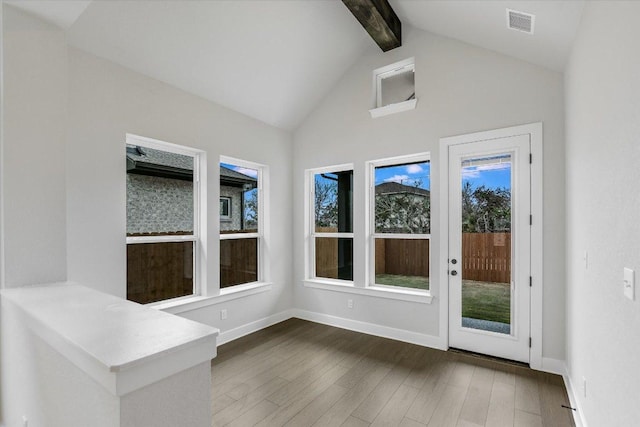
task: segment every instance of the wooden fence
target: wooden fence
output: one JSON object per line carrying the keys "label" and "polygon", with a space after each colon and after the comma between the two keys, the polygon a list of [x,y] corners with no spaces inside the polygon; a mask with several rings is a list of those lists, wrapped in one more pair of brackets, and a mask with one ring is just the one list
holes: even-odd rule
{"label": "wooden fence", "polygon": [[[352,265],[353,242],[351,238],[316,237],[315,242],[315,255],[316,277],[330,278],[335,279],[341,278],[350,280],[353,274]],[[336,228],[318,228],[317,231],[328,232],[337,232]],[[342,240],[343,260],[339,260],[340,248],[340,240]]]}
{"label": "wooden fence", "polygon": [[325,238],[317,237],[315,240],[315,262],[316,270],[315,275],[318,277],[338,279],[338,238]]}
{"label": "wooden fence", "polygon": [[[463,233],[462,274],[462,279],[501,283],[509,283],[511,274],[511,233]],[[376,239],[375,248],[375,274],[386,274],[429,277],[430,240],[413,239]],[[321,277],[338,278],[338,243],[336,238],[316,238],[316,276]]]}
{"label": "wooden fence", "polygon": [[193,242],[142,243],[127,245],[127,299],[143,304],[193,294]]}
{"label": "wooden fence", "polygon": [[510,283],[511,277],[511,233],[463,233],[462,238],[462,279],[490,282],[503,283]]}
{"label": "wooden fence", "polygon": [[[143,243],[127,245],[127,299],[143,304],[193,294],[193,242],[161,242],[159,243]],[[257,243],[257,238],[220,240],[220,287],[225,288],[233,285],[257,281],[258,276]]]}
{"label": "wooden fence", "polygon": [[258,260],[257,258],[258,250],[257,246],[258,242],[258,238],[248,238],[244,239],[220,240],[220,287],[223,288],[238,284],[254,282],[258,280]]}
{"label": "wooden fence", "polygon": [[[429,277],[429,261],[430,249],[429,240],[407,239],[375,239],[375,274],[385,274]],[[419,254],[419,256],[414,256],[414,254]]]}
{"label": "wooden fence", "polygon": [[[193,242],[173,242],[167,243],[127,244],[127,299],[141,303],[147,303],[191,294],[193,290]],[[462,279],[502,283],[509,283],[511,278],[511,233],[463,233]],[[430,240],[394,239],[375,239],[375,274],[386,274],[429,277]],[[258,271],[257,238],[220,240],[220,283],[222,288],[238,284],[256,281]],[[316,277],[338,278],[338,238],[316,238]]]}

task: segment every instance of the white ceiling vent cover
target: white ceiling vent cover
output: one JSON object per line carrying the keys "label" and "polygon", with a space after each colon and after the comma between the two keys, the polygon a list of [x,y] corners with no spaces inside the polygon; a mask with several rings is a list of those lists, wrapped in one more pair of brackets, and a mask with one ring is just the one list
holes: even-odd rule
{"label": "white ceiling vent cover", "polygon": [[509,9],[506,9],[507,15],[507,28],[527,33],[532,35],[534,30],[535,15]]}

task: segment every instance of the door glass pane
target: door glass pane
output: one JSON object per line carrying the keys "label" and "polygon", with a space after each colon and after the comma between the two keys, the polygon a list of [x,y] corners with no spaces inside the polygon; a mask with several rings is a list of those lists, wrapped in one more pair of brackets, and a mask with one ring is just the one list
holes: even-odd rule
{"label": "door glass pane", "polygon": [[462,177],[462,252],[461,256],[462,286],[462,326],[497,333],[510,334],[512,319],[511,266],[511,222],[512,199],[511,195],[512,171],[512,158],[510,154],[485,157],[466,158],[461,163]]}

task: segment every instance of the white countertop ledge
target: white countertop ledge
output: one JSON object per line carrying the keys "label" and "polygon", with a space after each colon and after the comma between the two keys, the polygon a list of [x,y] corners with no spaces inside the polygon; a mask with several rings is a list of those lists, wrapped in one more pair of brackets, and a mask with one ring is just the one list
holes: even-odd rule
{"label": "white countertop ledge", "polygon": [[74,283],[66,282],[53,284],[3,289],[0,293],[3,305],[10,304],[18,316],[24,316],[23,322],[38,336],[115,395],[121,396],[216,357],[216,338],[219,333],[218,329],[113,296]]}

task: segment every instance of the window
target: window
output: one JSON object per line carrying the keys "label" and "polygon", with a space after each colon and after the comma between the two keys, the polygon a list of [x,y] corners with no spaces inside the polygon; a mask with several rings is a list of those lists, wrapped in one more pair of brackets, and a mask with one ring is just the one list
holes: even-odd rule
{"label": "window", "polygon": [[262,227],[263,215],[262,184],[265,167],[254,163],[223,157],[220,163],[220,289],[243,284],[262,281],[261,268],[263,263],[261,259],[263,235]]}
{"label": "window", "polygon": [[232,219],[231,214],[231,206],[232,198],[230,197],[220,197],[220,219],[224,221],[229,221]]}
{"label": "window", "polygon": [[200,166],[204,153],[194,149],[127,134],[126,147],[127,242],[127,299],[143,304],[196,294],[199,288],[200,217]]}
{"label": "window", "polygon": [[370,248],[371,246],[370,285],[409,288],[429,290],[430,228],[431,217],[430,208],[430,164],[428,154],[413,156],[370,162],[370,177],[372,184],[370,198]]}
{"label": "window", "polygon": [[415,109],[417,101],[416,97],[415,78],[415,58],[410,58],[405,60],[374,70],[373,75],[373,82],[375,98],[375,104],[370,112],[372,117],[378,117],[398,112]]}
{"label": "window", "polygon": [[331,279],[349,281],[353,281],[353,214],[352,205],[353,173],[352,166],[308,171],[311,198],[310,209],[310,270],[307,275],[311,278]]}

